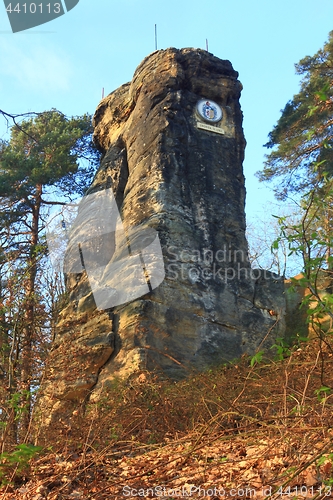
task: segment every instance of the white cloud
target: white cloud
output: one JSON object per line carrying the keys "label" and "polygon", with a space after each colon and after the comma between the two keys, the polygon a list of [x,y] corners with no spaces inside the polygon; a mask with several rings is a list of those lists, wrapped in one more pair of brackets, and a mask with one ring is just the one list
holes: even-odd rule
{"label": "white cloud", "polygon": [[10,79],[15,86],[19,85],[21,89],[39,92],[50,92],[65,91],[69,90],[72,73],[70,62],[68,56],[60,51],[53,47],[42,46],[41,43],[31,43],[25,38],[21,46],[16,42],[9,43],[8,40],[0,40],[0,71],[1,79]]}

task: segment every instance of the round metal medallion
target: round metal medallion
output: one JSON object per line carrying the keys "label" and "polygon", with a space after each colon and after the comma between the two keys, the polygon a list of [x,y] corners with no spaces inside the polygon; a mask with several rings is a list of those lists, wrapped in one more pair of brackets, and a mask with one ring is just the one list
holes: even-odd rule
{"label": "round metal medallion", "polygon": [[203,99],[201,99],[197,104],[197,111],[202,119],[208,122],[213,123],[219,122],[222,118],[222,110],[220,106],[216,103],[214,101]]}

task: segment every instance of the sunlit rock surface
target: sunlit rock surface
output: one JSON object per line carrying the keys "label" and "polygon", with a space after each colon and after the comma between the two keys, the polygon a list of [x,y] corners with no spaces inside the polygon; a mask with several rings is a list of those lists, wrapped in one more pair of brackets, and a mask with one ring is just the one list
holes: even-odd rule
{"label": "sunlit rock surface", "polygon": [[[50,355],[39,401],[39,408],[49,424],[65,407],[69,409],[74,401],[89,395],[95,399],[115,377],[126,376],[138,370],[156,370],[171,378],[178,379],[191,372],[224,362],[269,346],[284,330],[285,300],[283,294],[283,280],[268,272],[251,269],[247,257],[248,248],[245,236],[245,186],[242,166],[245,146],[239,100],[242,87],[230,62],[221,60],[202,49],[170,49],[153,52],[138,67],[131,82],[120,87],[101,101],[94,116],[95,140],[104,155],[89,194],[112,187],[125,228],[152,228],[158,232],[163,254],[165,274],[164,282],[152,291],[128,303],[103,311],[97,311],[86,274],[68,275],[69,304],[62,312],[53,349]],[[222,121],[209,125],[208,130],[199,126],[206,123],[197,113],[196,106],[200,99],[215,101],[223,111]]]}

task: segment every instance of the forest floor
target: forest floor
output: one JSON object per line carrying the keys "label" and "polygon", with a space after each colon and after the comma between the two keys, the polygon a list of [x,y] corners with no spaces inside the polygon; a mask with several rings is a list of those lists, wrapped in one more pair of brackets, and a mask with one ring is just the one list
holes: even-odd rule
{"label": "forest floor", "polygon": [[143,372],[129,382],[121,383],[114,389],[112,404],[110,398],[84,409],[84,417],[77,416],[77,425],[54,437],[51,445],[37,456],[21,471],[12,465],[2,464],[3,473],[9,482],[0,489],[0,499],[17,500],[56,500],[75,499],[92,500],[157,497],[167,499],[190,498],[215,499],[312,499],[333,498],[333,341],[311,340],[290,350],[281,346],[277,350],[280,359],[262,359],[259,363],[246,357],[228,366],[200,374],[192,374],[187,380],[176,383],[160,380],[155,376]]}

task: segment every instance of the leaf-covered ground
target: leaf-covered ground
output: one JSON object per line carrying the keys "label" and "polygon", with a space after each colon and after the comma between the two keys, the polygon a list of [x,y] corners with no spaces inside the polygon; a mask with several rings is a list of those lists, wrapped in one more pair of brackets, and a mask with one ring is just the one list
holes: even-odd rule
{"label": "leaf-covered ground", "polygon": [[11,482],[0,490],[0,498],[11,500],[110,499],[139,498],[179,498],[242,499],[333,498],[333,428],[332,421],[333,397],[332,352],[330,342],[312,341],[294,350],[290,356],[280,361],[268,360],[251,367],[248,359],[244,358],[230,367],[191,376],[185,381],[177,383],[162,382],[148,374],[142,374],[129,383],[117,387],[117,397],[108,405],[88,408],[82,418],[75,413],[72,429],[52,441],[53,449],[32,460],[29,468],[19,474],[13,467],[7,470],[7,479]]}

